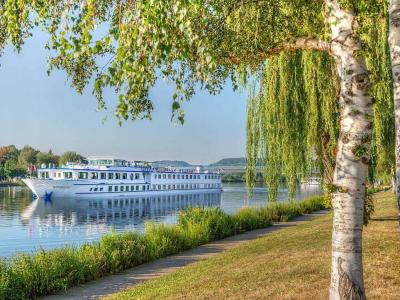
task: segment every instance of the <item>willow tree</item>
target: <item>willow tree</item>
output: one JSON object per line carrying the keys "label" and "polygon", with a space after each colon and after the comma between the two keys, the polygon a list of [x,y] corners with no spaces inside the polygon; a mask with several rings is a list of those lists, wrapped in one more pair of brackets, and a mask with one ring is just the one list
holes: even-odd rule
{"label": "willow tree", "polygon": [[[148,94],[159,76],[173,83],[176,88],[172,103],[172,111],[180,121],[184,120],[183,103],[193,95],[198,87],[213,93],[219,92],[227,80],[231,79],[235,87],[247,84],[247,78],[265,66],[265,60],[272,55],[300,50],[310,50],[322,52],[331,57],[336,65],[340,88],[339,104],[340,116],[340,128],[333,180],[332,202],[334,210],[332,244],[332,270],[330,294],[331,299],[365,299],[362,265],[363,204],[365,197],[365,183],[370,156],[369,151],[372,127],[372,102],[369,93],[370,84],[359,28],[363,26],[360,16],[378,4],[378,1],[350,0],[278,0],[274,1],[254,0],[78,0],[61,1],[26,0],[2,0],[0,17],[1,27],[5,29],[5,37],[18,46],[34,25],[41,24],[50,34],[50,40],[47,46],[54,55],[50,60],[50,67],[64,69],[71,79],[71,83],[80,93],[93,78],[94,86],[93,91],[98,100],[99,108],[105,108],[111,102],[104,98],[104,90],[111,88],[119,95],[115,113],[120,120],[143,118],[150,118],[153,106]],[[287,68],[287,77],[293,77],[292,71]]]}
{"label": "willow tree", "polygon": [[339,91],[339,81],[334,60],[327,54],[322,52],[298,51],[291,53],[282,53],[269,58],[257,84],[259,88],[256,94],[252,93],[248,101],[247,152],[248,166],[246,170],[247,181],[251,191],[253,179],[256,173],[256,161],[260,158],[264,163],[264,176],[269,190],[268,197],[270,201],[276,201],[280,178],[284,176],[289,192],[289,199],[293,198],[299,181],[313,175],[318,171],[322,174],[323,184],[327,191],[332,184],[339,125],[338,107]]}
{"label": "willow tree", "polygon": [[393,83],[391,69],[390,54],[388,40],[388,25],[387,0],[382,0],[369,17],[365,19],[362,33],[366,47],[368,51],[367,60],[367,65],[370,72],[370,78],[372,85],[371,93],[374,99],[374,125],[372,154],[372,164],[371,169],[373,175],[387,183],[393,178],[393,173],[395,161],[395,135],[393,89]]}
{"label": "willow tree", "polygon": [[[277,196],[276,192],[282,176],[288,179],[286,183],[289,190],[289,196],[293,197],[298,181],[314,174],[316,169],[320,171],[325,191],[329,191],[333,180],[334,161],[339,124],[338,107],[339,92],[336,68],[333,60],[328,54],[308,51],[299,51],[292,53],[281,53],[269,58],[261,75],[257,77],[259,90],[251,94],[248,105],[247,148],[248,165],[246,176],[251,191],[256,170],[255,165],[258,157],[265,162],[265,179],[270,191],[269,200],[275,201]],[[374,123],[369,172],[369,179],[371,184],[377,179],[388,182],[393,174],[394,160],[394,121],[391,67],[388,40],[388,21],[385,0],[381,0],[366,13],[360,16],[363,26],[357,30],[363,41],[366,62],[372,86],[370,93],[374,99]],[[291,76],[287,76],[290,70]]]}

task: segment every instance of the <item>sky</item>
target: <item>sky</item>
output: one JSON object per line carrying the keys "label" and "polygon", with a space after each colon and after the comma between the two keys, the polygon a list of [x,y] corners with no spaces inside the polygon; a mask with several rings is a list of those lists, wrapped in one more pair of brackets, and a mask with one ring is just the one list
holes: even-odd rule
{"label": "sky", "polygon": [[[96,111],[96,100],[89,85],[83,95],[79,95],[69,84],[66,74],[62,71],[56,71],[47,76],[47,58],[49,54],[44,48],[47,37],[37,32],[27,41],[20,54],[8,47],[0,58],[0,145],[14,144],[18,147],[29,145],[42,151],[51,150],[58,154],[69,150],[78,152],[84,155],[107,155],[132,160],[145,160],[150,161],[166,159],[187,161],[194,164],[208,164],[227,157],[241,157],[245,155],[246,97],[245,92],[234,92],[230,84],[226,85],[222,93],[216,96],[212,96],[205,92],[198,92],[185,107],[185,122],[183,126],[171,121],[171,95],[173,88],[161,80],[150,93],[154,106],[153,120],[125,121],[121,127],[113,115],[112,107],[107,111]],[[110,95],[112,101],[116,101],[115,95]],[[108,118],[103,122],[104,117]]]}

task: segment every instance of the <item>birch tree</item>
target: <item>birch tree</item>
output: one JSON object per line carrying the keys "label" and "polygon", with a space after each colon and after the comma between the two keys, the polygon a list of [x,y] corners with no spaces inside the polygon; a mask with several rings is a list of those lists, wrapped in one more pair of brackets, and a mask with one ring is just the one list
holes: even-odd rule
{"label": "birch tree", "polygon": [[50,69],[56,68],[66,70],[72,86],[80,93],[93,80],[93,93],[97,97],[99,109],[103,109],[114,103],[104,97],[104,90],[113,89],[118,98],[114,113],[121,121],[129,119],[150,118],[153,107],[149,92],[160,76],[175,86],[175,92],[172,96],[172,113],[183,124],[185,102],[199,89],[204,89],[214,94],[220,91],[229,78],[235,87],[248,85],[248,79],[265,69],[268,60],[279,54],[297,51],[318,51],[330,56],[335,66],[340,90],[338,104],[340,114],[339,131],[331,197],[334,211],[332,237],[332,265],[330,299],[365,299],[362,262],[363,205],[365,197],[365,184],[370,156],[369,152],[373,119],[369,77],[359,29],[363,27],[361,15],[372,6],[379,5],[379,1],[321,0],[278,0],[274,1],[258,0],[136,0],[131,1],[113,0],[46,1],[42,0],[2,0],[0,8],[0,24],[8,41],[19,47],[35,26],[39,25],[49,32],[50,38],[47,48],[51,50]]}
{"label": "birch tree", "polygon": [[395,169],[395,190],[399,211],[398,219],[400,223],[400,0],[389,0],[389,41],[391,57],[392,67],[393,86],[394,104],[395,126],[396,141],[395,152],[395,162],[396,160]]}

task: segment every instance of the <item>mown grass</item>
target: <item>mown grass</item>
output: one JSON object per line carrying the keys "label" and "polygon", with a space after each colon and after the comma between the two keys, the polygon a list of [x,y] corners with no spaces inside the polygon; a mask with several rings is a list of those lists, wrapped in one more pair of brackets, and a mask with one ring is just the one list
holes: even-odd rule
{"label": "mown grass", "polygon": [[58,292],[85,282],[97,279],[103,276],[116,273],[131,267],[195,247],[213,240],[217,240],[249,230],[266,227],[277,221],[287,221],[297,216],[319,210],[324,208],[324,197],[313,197],[301,202],[269,205],[263,208],[245,208],[232,215],[226,214],[220,208],[207,209],[193,208],[180,214],[177,225],[147,224],[144,235],[133,232],[106,235],[98,242],[87,244],[77,248],[69,247],[46,251],[42,250],[34,254],[20,254],[7,261],[0,261],[0,299],[30,299]]}
{"label": "mown grass", "polygon": [[[273,232],[261,238],[220,254],[208,259],[185,267],[176,272],[161,277],[136,286],[123,292],[112,295],[106,299],[220,299],[327,299],[330,280],[330,263],[332,214],[329,214],[298,226],[288,228]],[[366,292],[368,299],[400,299],[400,238],[398,224],[396,219],[397,209],[393,194],[389,192],[374,194],[375,212],[368,226],[364,228],[363,253]]]}

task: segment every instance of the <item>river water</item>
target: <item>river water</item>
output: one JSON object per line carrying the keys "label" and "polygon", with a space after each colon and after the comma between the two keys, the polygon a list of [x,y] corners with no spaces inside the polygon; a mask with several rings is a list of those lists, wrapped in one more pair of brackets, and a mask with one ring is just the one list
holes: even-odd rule
{"label": "river water", "polygon": [[[0,188],[0,257],[9,257],[18,252],[33,252],[40,248],[49,249],[66,245],[79,245],[83,243],[97,240],[103,235],[112,231],[121,232],[132,230],[143,232],[145,221],[160,222],[171,224],[176,222],[178,212],[186,208],[195,206],[204,207],[220,207],[228,213],[232,213],[244,206],[265,206],[268,191],[265,187],[259,186],[254,189],[253,197],[249,200],[244,184],[224,184],[224,192],[201,192],[189,194],[174,194],[140,197],[100,199],[53,199],[50,203],[41,199],[33,200],[31,192],[26,188],[20,187]],[[319,188],[302,189],[298,192],[296,198],[300,200],[319,193]],[[285,201],[287,197],[287,190],[281,190],[278,197],[280,201]]]}

